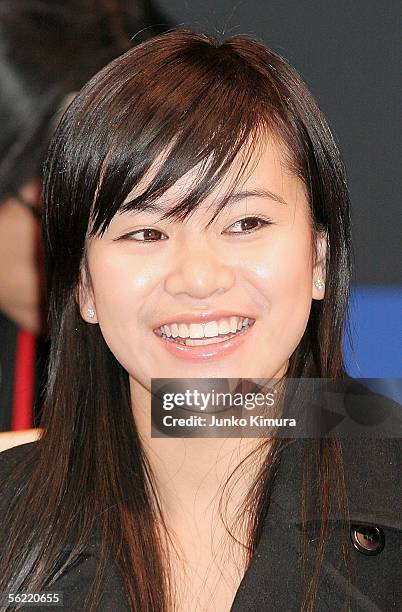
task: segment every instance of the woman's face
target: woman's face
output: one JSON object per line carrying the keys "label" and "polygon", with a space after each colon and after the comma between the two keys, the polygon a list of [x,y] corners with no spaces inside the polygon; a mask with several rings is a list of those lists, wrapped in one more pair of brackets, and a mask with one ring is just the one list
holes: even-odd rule
{"label": "woman's face", "polygon": [[[322,236],[319,241],[319,259],[314,267],[312,236],[308,204],[302,182],[286,168],[280,145],[267,137],[260,156],[227,205],[206,229],[216,207],[237,171],[236,167],[229,171],[225,179],[184,222],[160,221],[161,211],[117,214],[102,237],[91,239],[88,248],[88,266],[92,289],[80,293],[81,314],[88,323],[98,324],[111,351],[128,373],[133,391],[150,390],[151,378],[238,378],[279,378],[285,373],[289,359],[299,343],[307,325],[312,299],[322,299],[325,292],[314,287],[314,278],[324,280],[325,242]],[[178,203],[191,185],[196,173],[191,172],[179,180],[156,204],[168,208]],[[200,336],[200,331],[211,338],[191,339],[191,347],[184,335]],[[248,318],[252,325],[239,333],[241,321]],[[170,341],[157,333],[164,324]],[[92,318],[88,316],[88,307],[96,311]]]}

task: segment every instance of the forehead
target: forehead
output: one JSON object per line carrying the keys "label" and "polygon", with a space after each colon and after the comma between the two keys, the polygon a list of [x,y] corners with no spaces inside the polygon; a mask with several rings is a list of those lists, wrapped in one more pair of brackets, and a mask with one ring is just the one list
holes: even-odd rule
{"label": "forehead", "polygon": [[[291,167],[290,155],[284,144],[272,135],[266,135],[242,148],[234,161],[222,176],[217,184],[210,192],[205,195],[197,209],[208,209],[218,207],[221,203],[229,204],[238,201],[237,195],[246,194],[249,198],[255,194],[278,203],[287,204],[303,199],[307,205],[306,195],[303,182]],[[205,166],[198,164],[180,178],[159,197],[155,201],[148,203],[143,212],[161,217],[181,201],[194,189],[201,183],[205,172]],[[156,160],[147,174],[135,187],[126,198],[124,204],[129,211],[130,202],[141,195],[159,172],[163,166],[166,152]]]}

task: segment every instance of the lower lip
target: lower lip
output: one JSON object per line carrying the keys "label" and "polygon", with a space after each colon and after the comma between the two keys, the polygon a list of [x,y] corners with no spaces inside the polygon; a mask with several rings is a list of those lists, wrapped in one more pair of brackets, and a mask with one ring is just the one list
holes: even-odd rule
{"label": "lower lip", "polygon": [[249,326],[247,330],[224,341],[215,344],[196,346],[187,346],[183,344],[176,343],[166,340],[161,336],[156,335],[170,354],[183,360],[189,361],[207,361],[222,358],[236,351],[250,335],[255,322]]}

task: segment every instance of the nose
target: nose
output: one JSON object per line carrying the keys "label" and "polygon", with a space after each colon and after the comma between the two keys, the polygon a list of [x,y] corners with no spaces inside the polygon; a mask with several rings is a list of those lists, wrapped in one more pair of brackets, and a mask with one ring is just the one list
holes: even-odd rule
{"label": "nose", "polygon": [[165,282],[165,290],[174,297],[183,294],[199,300],[222,294],[229,290],[233,285],[235,281],[235,275],[233,270],[228,264],[223,261],[221,256],[211,253],[211,248],[203,248],[199,247],[187,249],[183,252],[179,262],[172,272],[167,275]]}

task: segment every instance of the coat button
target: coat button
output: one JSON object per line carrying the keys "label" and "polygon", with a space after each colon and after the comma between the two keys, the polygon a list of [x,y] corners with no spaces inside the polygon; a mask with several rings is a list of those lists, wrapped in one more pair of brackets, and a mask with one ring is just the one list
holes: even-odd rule
{"label": "coat button", "polygon": [[385,538],[383,530],[379,527],[372,525],[360,525],[355,524],[351,525],[350,534],[352,542],[356,549],[360,552],[367,555],[377,555],[383,550],[385,543]]}

